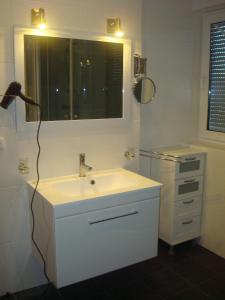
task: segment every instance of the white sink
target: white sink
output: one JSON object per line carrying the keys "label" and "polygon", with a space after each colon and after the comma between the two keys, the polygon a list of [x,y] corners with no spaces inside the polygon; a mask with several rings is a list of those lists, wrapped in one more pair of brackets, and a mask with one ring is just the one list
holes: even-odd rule
{"label": "white sink", "polygon": [[97,194],[111,192],[121,189],[137,186],[137,185],[141,184],[141,179],[136,177],[132,176],[126,172],[119,170],[115,171],[115,170],[108,173],[106,172],[101,173],[101,172],[96,173],[87,177],[75,177],[63,179],[59,181],[52,182],[52,188],[66,195],[75,196],[93,196]]}
{"label": "white sink", "polygon": [[[53,205],[56,205],[82,201],[104,196],[133,191],[136,190],[148,188],[159,188],[159,183],[124,169],[113,169],[101,171],[90,172],[88,176],[84,177],[80,177],[77,175],[64,176],[60,177],[56,177],[40,180],[37,191],[46,199]],[[33,187],[35,186],[35,182],[30,180],[29,184]]]}
{"label": "white sink", "polygon": [[[92,172],[86,177],[81,178],[77,175],[45,179],[40,181],[34,203],[35,226],[34,237],[46,260],[47,272],[50,279],[58,288],[109,272],[153,257],[157,255],[160,188],[161,184],[132,172],[122,169],[114,169],[102,171]],[[35,182],[29,182],[30,193],[34,191]]]}

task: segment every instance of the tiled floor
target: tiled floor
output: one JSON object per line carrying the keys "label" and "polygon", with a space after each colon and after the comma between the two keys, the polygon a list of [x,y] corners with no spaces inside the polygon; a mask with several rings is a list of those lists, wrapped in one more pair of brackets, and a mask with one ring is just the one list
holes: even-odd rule
{"label": "tiled floor", "polygon": [[[225,260],[219,257],[199,246],[192,247],[190,243],[181,244],[175,248],[175,254],[172,256],[168,254],[168,247],[164,242],[159,242],[159,256],[150,260],[89,280],[63,288],[58,291],[51,286],[48,291],[41,299],[52,299],[56,300],[60,299],[71,300],[134,300],[204,300],[225,300]],[[43,287],[38,288],[19,293],[15,295],[17,300],[24,300],[35,299],[43,292]]]}

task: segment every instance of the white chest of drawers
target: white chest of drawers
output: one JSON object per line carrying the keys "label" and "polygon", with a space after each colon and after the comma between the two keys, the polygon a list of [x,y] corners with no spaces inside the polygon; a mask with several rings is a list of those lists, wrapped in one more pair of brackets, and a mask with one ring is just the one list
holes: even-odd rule
{"label": "white chest of drawers", "polygon": [[202,207],[204,184],[204,177],[205,169],[206,153],[197,147],[190,146],[186,147],[174,147],[157,149],[159,152],[174,156],[179,156],[181,162],[177,162],[152,158],[151,161],[151,178],[155,179],[163,184],[161,199],[160,212],[159,237],[170,245],[173,246],[185,241],[195,239],[201,235],[201,223]]}

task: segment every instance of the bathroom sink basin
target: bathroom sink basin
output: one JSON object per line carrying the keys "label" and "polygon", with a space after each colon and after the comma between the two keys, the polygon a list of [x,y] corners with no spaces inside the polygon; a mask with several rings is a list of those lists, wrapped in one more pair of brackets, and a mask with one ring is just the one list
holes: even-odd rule
{"label": "bathroom sink basin", "polygon": [[[91,172],[85,177],[80,177],[76,175],[56,177],[40,180],[37,191],[38,194],[43,197],[53,206],[64,206],[67,211],[71,209],[80,212],[95,208],[102,208],[114,205],[124,202],[128,203],[135,199],[135,195],[130,195],[131,192],[138,192],[142,191],[143,196],[141,197],[144,199],[149,197],[149,188],[154,197],[154,193],[158,194],[161,184],[152,180],[139,175],[124,169],[112,169],[101,171]],[[35,186],[35,181],[29,181],[28,183],[32,190]],[[104,203],[103,199],[107,199]]]}
{"label": "bathroom sink basin", "polygon": [[98,194],[112,192],[121,189],[128,188],[142,183],[140,178],[136,178],[132,176],[128,176],[127,172],[117,171],[107,173],[96,173],[90,176],[84,177],[76,177],[63,179],[52,183],[52,188],[63,194],[71,196],[85,196]]}

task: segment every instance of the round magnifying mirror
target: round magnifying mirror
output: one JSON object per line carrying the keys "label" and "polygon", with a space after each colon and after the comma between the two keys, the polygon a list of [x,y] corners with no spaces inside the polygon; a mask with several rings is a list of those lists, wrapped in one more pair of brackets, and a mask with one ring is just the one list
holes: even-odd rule
{"label": "round magnifying mirror", "polygon": [[135,97],[137,101],[143,104],[146,104],[152,101],[155,95],[156,91],[156,87],[154,83],[151,78],[146,77],[142,77],[137,80],[137,82],[134,87],[133,92]]}

